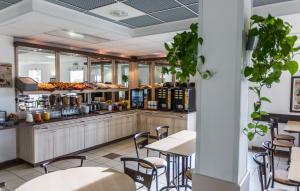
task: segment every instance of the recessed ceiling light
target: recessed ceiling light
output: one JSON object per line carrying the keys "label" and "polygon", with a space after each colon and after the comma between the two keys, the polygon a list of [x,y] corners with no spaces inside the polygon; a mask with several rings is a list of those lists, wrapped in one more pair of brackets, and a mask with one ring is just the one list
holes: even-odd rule
{"label": "recessed ceiling light", "polygon": [[68,33],[71,37],[78,38],[84,38],[84,35],[80,34],[70,31]]}
{"label": "recessed ceiling light", "polygon": [[121,18],[129,16],[127,15],[129,14],[125,11],[121,10],[112,10],[111,12],[110,10],[110,15],[115,16],[113,17]]}

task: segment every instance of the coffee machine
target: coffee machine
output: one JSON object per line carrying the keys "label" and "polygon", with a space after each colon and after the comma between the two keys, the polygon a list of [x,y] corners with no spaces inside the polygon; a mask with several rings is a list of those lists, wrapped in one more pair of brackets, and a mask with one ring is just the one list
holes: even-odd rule
{"label": "coffee machine", "polygon": [[192,112],[196,111],[196,89],[192,87],[189,88],[185,87],[177,87],[172,90],[173,110],[173,111],[178,112]]}
{"label": "coffee machine", "polygon": [[155,93],[156,95],[155,97],[157,101],[158,109],[161,110],[166,111],[171,110],[173,109],[172,94],[172,89],[174,88],[163,87],[155,89]]}

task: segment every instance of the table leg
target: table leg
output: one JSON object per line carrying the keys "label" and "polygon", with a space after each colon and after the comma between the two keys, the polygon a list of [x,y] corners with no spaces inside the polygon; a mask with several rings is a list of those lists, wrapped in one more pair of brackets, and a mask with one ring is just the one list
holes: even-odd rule
{"label": "table leg", "polygon": [[166,178],[167,176],[167,187],[169,187],[170,183],[170,156],[168,153],[167,158],[167,173],[166,171],[167,175]]}
{"label": "table leg", "polygon": [[300,148],[300,133],[299,131],[298,141],[299,141],[298,145]]}

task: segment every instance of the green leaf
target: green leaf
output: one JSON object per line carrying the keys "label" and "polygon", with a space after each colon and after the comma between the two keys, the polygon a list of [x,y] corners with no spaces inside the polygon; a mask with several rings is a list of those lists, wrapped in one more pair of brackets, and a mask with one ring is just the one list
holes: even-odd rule
{"label": "green leaf", "polygon": [[262,124],[258,124],[260,125],[257,125],[257,128],[261,130],[263,133],[267,133],[268,131],[268,126]]}
{"label": "green leaf", "polygon": [[263,101],[271,103],[271,100],[266,97],[261,97],[260,100]]}
{"label": "green leaf", "polygon": [[260,113],[254,112],[251,114],[251,118],[253,119],[257,119],[261,117]]}
{"label": "green leaf", "polygon": [[295,61],[290,61],[285,64],[291,75],[294,75],[298,70],[298,63]]}
{"label": "green leaf", "polygon": [[253,140],[255,134],[252,132],[248,132],[247,135],[249,141]]}
{"label": "green leaf", "polygon": [[253,69],[252,67],[247,67],[249,66],[245,67],[244,72],[245,77],[250,77],[248,76],[252,75]]}
{"label": "green leaf", "polygon": [[260,111],[260,115],[262,116],[266,116],[270,114],[269,113],[265,111]]}
{"label": "green leaf", "polygon": [[249,123],[248,126],[249,129],[251,129],[255,128],[255,125],[253,123]]}

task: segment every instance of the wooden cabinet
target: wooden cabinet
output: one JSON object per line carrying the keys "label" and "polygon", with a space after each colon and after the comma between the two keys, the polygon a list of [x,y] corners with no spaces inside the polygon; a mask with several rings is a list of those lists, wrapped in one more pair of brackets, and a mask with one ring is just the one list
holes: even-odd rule
{"label": "wooden cabinet", "polygon": [[[36,163],[50,159],[54,157],[53,144],[53,133],[48,131],[39,130],[35,130],[37,131],[34,131],[34,161],[32,161]],[[30,160],[29,162],[31,162]]]}
{"label": "wooden cabinet", "polygon": [[123,124],[126,118],[123,116],[119,116],[117,117],[113,117],[110,121],[108,133],[108,141],[111,141],[116,140],[122,137],[122,122]]}
{"label": "wooden cabinet", "polygon": [[70,153],[69,147],[70,145],[69,143],[70,139],[70,135],[69,128],[67,127],[65,128],[63,128],[52,131],[53,135],[53,156],[56,157],[62,156],[67,154]]}
{"label": "wooden cabinet", "polygon": [[105,120],[97,120],[96,122],[97,126],[96,137],[97,135],[96,139],[97,145],[102,144],[108,142],[108,137],[109,121],[111,120],[107,119],[103,119]]}
{"label": "wooden cabinet", "polygon": [[135,134],[137,131],[137,127],[136,114],[132,114],[128,115],[123,118],[122,119],[122,136],[125,137]]}
{"label": "wooden cabinet", "polygon": [[170,128],[170,129],[174,127],[174,119],[166,117],[154,115],[149,118],[148,118],[147,122],[148,124],[147,126],[151,136],[157,136],[156,133],[156,128],[159,126],[169,126]]}
{"label": "wooden cabinet", "polygon": [[69,151],[70,153],[78,151],[84,149],[85,145],[85,129],[83,125],[78,125],[80,126],[71,126],[69,129],[70,134],[69,143]]}
{"label": "wooden cabinet", "polygon": [[84,142],[85,148],[93,147],[93,146],[97,145],[97,124],[95,123],[90,122],[85,124],[84,125]]}

